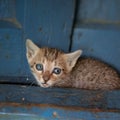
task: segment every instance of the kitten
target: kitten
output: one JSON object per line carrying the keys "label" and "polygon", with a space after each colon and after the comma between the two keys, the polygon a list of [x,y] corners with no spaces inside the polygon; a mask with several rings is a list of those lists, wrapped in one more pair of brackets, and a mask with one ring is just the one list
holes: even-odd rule
{"label": "kitten", "polygon": [[78,60],[82,53],[82,50],[78,50],[74,52],[70,53],[67,53],[67,54],[59,50],[52,48],[40,48],[34,44],[31,40],[27,39],[26,43],[26,47],[27,53],[26,52],[28,62],[31,70],[39,85],[44,88],[56,86],[54,87],[69,87],[80,88],[96,90],[99,89],[103,90],[118,89],[120,88],[120,78],[116,71],[107,65],[101,62],[90,58],[82,59]]}

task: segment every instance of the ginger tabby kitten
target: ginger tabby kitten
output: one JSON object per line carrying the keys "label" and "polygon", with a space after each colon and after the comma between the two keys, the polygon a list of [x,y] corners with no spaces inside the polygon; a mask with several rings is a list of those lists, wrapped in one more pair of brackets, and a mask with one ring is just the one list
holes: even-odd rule
{"label": "ginger tabby kitten", "polygon": [[116,71],[104,63],[101,62],[90,58],[82,59],[77,60],[81,55],[82,54],[82,50],[78,50],[74,52],[70,53],[67,53],[67,54],[59,50],[52,48],[40,48],[31,41],[32,40],[27,39],[26,43],[26,47],[27,53],[26,52],[28,62],[31,70],[39,85],[42,87],[46,88],[55,86],[56,87],[70,87],[88,89],[95,90],[99,89],[103,90],[118,89],[120,88],[120,78]]}

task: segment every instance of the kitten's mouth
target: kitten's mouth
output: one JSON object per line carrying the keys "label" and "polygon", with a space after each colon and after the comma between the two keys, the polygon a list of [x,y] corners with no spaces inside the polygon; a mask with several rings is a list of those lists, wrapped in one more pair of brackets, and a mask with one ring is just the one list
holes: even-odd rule
{"label": "kitten's mouth", "polygon": [[46,83],[41,83],[41,87],[46,88],[48,88],[50,86]]}

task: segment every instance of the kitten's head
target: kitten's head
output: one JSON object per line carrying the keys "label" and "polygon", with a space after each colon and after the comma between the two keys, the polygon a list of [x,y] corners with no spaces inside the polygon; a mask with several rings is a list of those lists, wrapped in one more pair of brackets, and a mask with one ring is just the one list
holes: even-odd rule
{"label": "kitten's head", "polygon": [[62,80],[72,69],[75,65],[77,60],[80,56],[82,52],[81,50],[76,51],[72,53],[68,53],[68,54],[62,52],[62,51],[52,48],[40,48],[34,44],[31,40],[27,39],[26,44],[26,53],[28,62],[31,70],[39,85],[44,88],[53,86],[57,83],[62,81]]}

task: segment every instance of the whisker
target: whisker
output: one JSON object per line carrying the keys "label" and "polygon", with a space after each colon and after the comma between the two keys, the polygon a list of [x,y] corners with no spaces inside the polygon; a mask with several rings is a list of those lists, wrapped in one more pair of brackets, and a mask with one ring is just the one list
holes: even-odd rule
{"label": "whisker", "polygon": [[36,86],[36,85],[35,81],[33,81],[29,84],[28,84],[27,88],[34,86]]}

